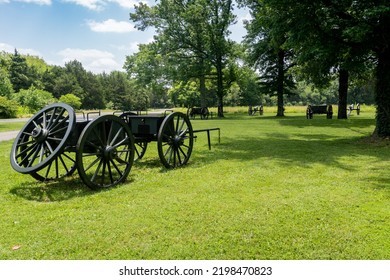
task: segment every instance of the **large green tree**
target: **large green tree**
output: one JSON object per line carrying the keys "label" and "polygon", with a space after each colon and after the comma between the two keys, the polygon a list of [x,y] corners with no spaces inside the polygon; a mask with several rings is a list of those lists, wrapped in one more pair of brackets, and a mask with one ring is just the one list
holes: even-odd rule
{"label": "large green tree", "polygon": [[11,61],[9,67],[9,77],[11,82],[13,86],[14,91],[17,92],[22,89],[27,89],[31,86],[33,82],[30,76],[30,70],[27,64],[26,59],[26,58],[19,54],[17,50],[15,49],[14,55],[12,56]]}
{"label": "large green tree", "polygon": [[[301,54],[305,55],[317,48],[318,32],[313,32],[313,28],[320,23],[323,32],[332,39],[325,43],[330,46],[343,46],[344,57],[347,60],[341,60],[340,69],[350,70],[348,63],[359,61],[362,57],[371,55],[376,61],[375,77],[376,81],[376,99],[377,111],[375,132],[382,137],[390,136],[390,20],[390,2],[386,0],[361,0],[357,1],[351,0],[304,0],[300,1],[290,0],[264,0],[258,2],[266,2],[269,7],[275,10],[288,11],[289,18],[275,22],[276,26],[286,26],[289,31],[288,43]],[[309,38],[314,48],[310,49]],[[322,48],[321,51],[329,51],[329,48]]]}
{"label": "large green tree", "polygon": [[[217,88],[216,93],[218,97],[218,115],[223,117],[223,97],[226,92],[224,85],[224,70],[231,47],[231,43],[227,39],[229,32],[228,27],[234,22],[234,16],[232,13],[233,5],[231,0],[226,1],[218,0],[206,1],[208,0],[162,0],[152,7],[142,3],[136,6],[135,13],[130,14],[130,18],[134,21],[139,29],[143,30],[149,27],[155,27],[157,35],[155,38],[159,54],[164,56],[172,72],[171,80],[188,81],[194,78],[199,79],[199,90],[201,94],[202,105],[205,106],[206,80],[211,74],[215,77]],[[211,66],[216,70],[212,71]]]}
{"label": "large green tree", "polygon": [[291,94],[295,86],[289,69],[295,65],[292,59],[293,53],[286,43],[288,36],[288,30],[286,25],[278,24],[288,19],[288,12],[273,8],[265,1],[248,0],[244,1],[251,11],[252,19],[245,24],[248,32],[245,39],[245,43],[248,47],[248,61],[258,69],[260,76],[260,83],[263,93],[277,96],[277,116],[284,116],[284,95]]}

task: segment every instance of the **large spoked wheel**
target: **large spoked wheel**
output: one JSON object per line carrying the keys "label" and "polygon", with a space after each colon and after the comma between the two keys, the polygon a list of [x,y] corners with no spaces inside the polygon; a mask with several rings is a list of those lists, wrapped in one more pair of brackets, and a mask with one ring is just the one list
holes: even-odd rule
{"label": "large spoked wheel", "polygon": [[66,143],[71,134],[75,124],[75,114],[73,108],[66,104],[61,103],[57,103],[48,106],[36,113],[26,124],[19,133],[16,138],[12,147],[10,159],[13,169],[24,174],[34,174],[48,166],[63,152]]}
{"label": "large spoked wheel", "polygon": [[76,148],[76,158],[78,173],[81,178],[86,185],[93,189],[98,189],[112,187],[124,181],[127,177],[133,164],[134,158],[134,140],[131,132],[127,124],[117,116],[111,115],[104,115],[94,120],[85,127],[80,136]]}
{"label": "large spoked wheel", "polygon": [[192,126],[188,117],[184,114],[179,112],[175,112],[166,117],[163,121],[159,129],[157,142],[158,146],[158,153],[161,161],[165,167],[169,168],[173,168],[181,166],[186,164],[190,157],[192,151],[193,145],[193,131]]}

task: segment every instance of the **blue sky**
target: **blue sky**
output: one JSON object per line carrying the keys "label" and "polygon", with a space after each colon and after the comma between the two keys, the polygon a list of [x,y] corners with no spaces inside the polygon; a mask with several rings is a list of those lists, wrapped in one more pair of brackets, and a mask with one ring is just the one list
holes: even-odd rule
{"label": "blue sky", "polygon": [[[76,59],[81,62],[86,70],[96,73],[107,72],[115,70],[122,70],[126,55],[130,55],[138,50],[138,44],[151,42],[153,38],[153,30],[143,31],[136,30],[129,18],[129,13],[133,11],[134,4],[141,2],[137,0],[0,0],[0,50],[13,53],[15,48],[21,53],[39,56],[50,64],[63,66],[65,62]],[[232,39],[240,41],[245,31],[242,25],[242,20],[248,17],[247,11],[237,11],[238,16],[236,25],[232,27]],[[154,5],[154,0],[144,1]]]}

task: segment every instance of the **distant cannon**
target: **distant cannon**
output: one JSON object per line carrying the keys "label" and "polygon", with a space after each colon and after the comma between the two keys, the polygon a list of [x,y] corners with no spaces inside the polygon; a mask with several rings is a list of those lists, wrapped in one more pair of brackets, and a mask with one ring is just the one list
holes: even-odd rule
{"label": "distant cannon", "polygon": [[192,107],[187,110],[187,114],[190,118],[194,119],[196,115],[198,115],[202,118],[200,119],[208,119],[208,118],[210,114],[208,107]]}

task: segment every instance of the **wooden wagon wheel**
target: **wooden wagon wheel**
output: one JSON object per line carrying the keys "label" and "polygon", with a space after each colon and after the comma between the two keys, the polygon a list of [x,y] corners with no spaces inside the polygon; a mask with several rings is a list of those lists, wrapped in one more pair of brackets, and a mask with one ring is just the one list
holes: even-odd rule
{"label": "wooden wagon wheel", "polygon": [[[57,103],[48,106],[38,112],[26,123],[17,136],[13,144],[10,157],[11,165],[15,171],[25,174],[30,174],[40,180],[44,180],[50,176],[50,171],[43,173],[47,176],[42,175],[36,176],[38,172],[46,167],[50,170],[51,163],[57,159],[57,157],[63,153],[65,145],[72,133],[75,123],[75,114],[73,108],[66,104],[62,103]],[[59,169],[54,172],[60,174]],[[71,173],[71,167],[67,170]],[[53,170],[57,168],[55,165]],[[66,175],[62,171],[61,174]]]}
{"label": "wooden wagon wheel", "polygon": [[104,115],[89,123],[82,132],[78,140],[76,148],[76,159],[78,172],[81,178],[86,185],[93,189],[97,189],[111,187],[124,181],[130,172],[134,159],[134,140],[131,132],[128,126],[123,120],[116,116],[112,115]]}
{"label": "wooden wagon wheel", "polygon": [[163,121],[160,127],[158,134],[157,142],[158,146],[158,153],[161,161],[165,167],[169,168],[173,168],[181,166],[187,163],[190,157],[192,151],[193,145],[193,131],[191,123],[188,117],[184,114],[179,112],[175,112],[166,117]]}

